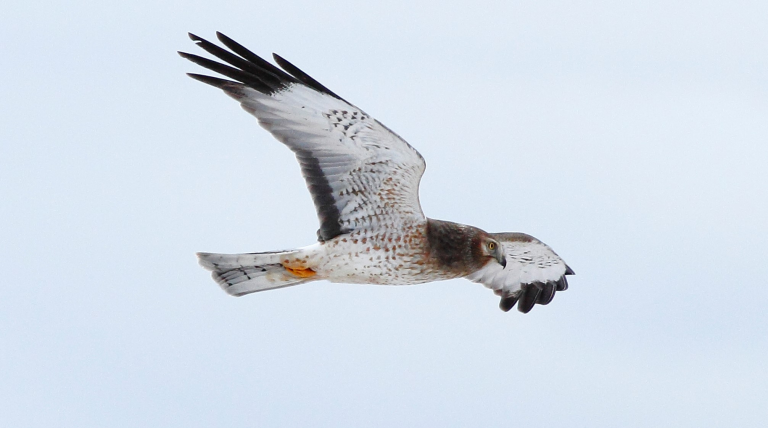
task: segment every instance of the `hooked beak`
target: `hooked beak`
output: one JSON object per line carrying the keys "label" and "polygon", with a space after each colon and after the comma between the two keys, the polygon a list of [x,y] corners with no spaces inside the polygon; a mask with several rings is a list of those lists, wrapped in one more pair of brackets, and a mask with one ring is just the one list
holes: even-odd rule
{"label": "hooked beak", "polygon": [[498,263],[502,265],[502,268],[505,268],[507,263],[505,254],[503,251],[499,250],[496,254],[496,259],[498,262]]}

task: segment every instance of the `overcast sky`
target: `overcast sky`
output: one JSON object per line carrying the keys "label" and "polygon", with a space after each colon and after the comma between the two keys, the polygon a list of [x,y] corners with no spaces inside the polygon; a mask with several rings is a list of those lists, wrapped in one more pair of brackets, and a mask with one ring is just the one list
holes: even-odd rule
{"label": "overcast sky", "polygon": [[[765,270],[768,245],[768,3],[762,1],[589,1],[343,2],[339,1],[73,2],[10,2],[0,16],[3,65],[0,69],[0,254],[5,267],[0,290],[0,416],[5,427],[229,427],[308,426],[764,427],[768,421],[768,293]],[[189,31],[213,40],[218,29],[264,57],[275,51],[397,132],[420,151],[429,164],[421,185],[422,209],[430,217],[472,224],[491,232],[522,231],[550,244],[576,272],[568,291],[528,314],[500,312],[494,293],[465,279],[410,287],[383,287],[316,283],[236,298],[225,295],[196,262],[195,251],[238,253],[293,248],[313,243],[318,223],[294,157],[225,94],[184,76],[202,69],[176,55],[177,50],[202,53],[185,35]]]}

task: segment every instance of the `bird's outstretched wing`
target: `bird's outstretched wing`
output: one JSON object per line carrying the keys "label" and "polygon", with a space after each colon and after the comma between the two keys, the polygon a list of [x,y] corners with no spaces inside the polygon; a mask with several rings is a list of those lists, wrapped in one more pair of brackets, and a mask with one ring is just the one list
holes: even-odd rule
{"label": "bird's outstretched wing", "polygon": [[528,313],[535,304],[547,305],[553,299],[556,291],[564,291],[569,287],[565,276],[575,274],[558,255],[548,246],[534,237],[521,233],[496,233],[491,235],[503,246],[507,262],[504,268],[499,263],[490,263],[475,273],[468,275],[467,279],[480,283],[493,290],[497,295],[501,296],[500,308],[505,311],[509,311],[517,302],[519,312]]}
{"label": "bird's outstretched wing", "polygon": [[221,33],[217,33],[218,38],[231,52],[190,33],[190,37],[200,47],[225,63],[218,62],[195,55],[180,52],[180,56],[233,80],[189,73],[193,78],[221,89],[240,102],[244,109],[258,118],[260,124],[295,153],[315,205],[320,223],[317,239],[325,241],[363,227],[424,220],[418,197],[419,182],[426,165],[420,154],[404,140],[369,115],[343,99],[281,57],[274,55],[274,59],[283,70],[276,67]]}

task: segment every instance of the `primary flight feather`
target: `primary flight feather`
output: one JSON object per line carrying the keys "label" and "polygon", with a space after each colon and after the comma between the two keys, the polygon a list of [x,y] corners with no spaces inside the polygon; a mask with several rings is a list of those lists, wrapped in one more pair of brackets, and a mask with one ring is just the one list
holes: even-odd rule
{"label": "primary flight feather", "polygon": [[279,69],[223,34],[217,33],[218,39],[229,51],[192,34],[190,38],[200,47],[225,63],[182,52],[181,56],[229,79],[193,74],[188,76],[221,89],[240,103],[242,107],[257,118],[261,126],[295,153],[313,200],[320,223],[317,244],[291,251],[241,254],[198,253],[201,265],[210,270],[215,281],[228,293],[236,296],[319,280],[335,282],[392,285],[416,284],[462,277],[485,285],[501,297],[500,308],[508,312],[516,303],[520,312],[528,313],[535,304],[547,305],[557,292],[567,289],[566,276],[574,273],[557,254],[541,241],[523,233],[488,233],[476,227],[426,218],[422,212],[418,196],[419,183],[426,165],[421,155],[403,139],[360,109],[349,103],[281,57],[273,55]]}

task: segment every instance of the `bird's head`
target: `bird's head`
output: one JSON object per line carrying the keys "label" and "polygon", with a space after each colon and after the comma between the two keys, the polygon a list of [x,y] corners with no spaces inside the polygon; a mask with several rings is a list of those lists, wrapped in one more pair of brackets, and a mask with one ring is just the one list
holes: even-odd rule
{"label": "bird's head", "polygon": [[495,259],[503,268],[506,267],[506,256],[503,248],[501,244],[495,239],[489,236],[486,236],[479,240],[480,249],[479,250],[480,254],[484,257],[491,258]]}

